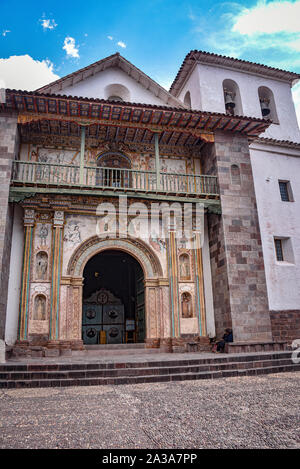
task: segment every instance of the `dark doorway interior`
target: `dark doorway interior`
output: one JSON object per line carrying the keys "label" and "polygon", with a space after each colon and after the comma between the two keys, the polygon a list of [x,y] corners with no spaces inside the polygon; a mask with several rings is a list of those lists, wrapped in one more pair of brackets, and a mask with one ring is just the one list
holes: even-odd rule
{"label": "dark doorway interior", "polygon": [[145,336],[144,278],[141,266],[133,257],[123,251],[115,250],[108,250],[94,256],[86,265],[84,271],[83,304],[82,337],[85,344],[93,344],[106,343],[111,344],[144,342]]}

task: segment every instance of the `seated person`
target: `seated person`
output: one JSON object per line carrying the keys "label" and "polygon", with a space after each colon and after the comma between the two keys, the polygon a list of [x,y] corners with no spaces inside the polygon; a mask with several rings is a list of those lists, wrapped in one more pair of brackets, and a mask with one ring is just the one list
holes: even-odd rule
{"label": "seated person", "polygon": [[217,342],[217,347],[216,352],[219,353],[224,353],[225,349],[225,344],[228,343],[233,342],[233,336],[232,329],[228,328],[226,329],[225,330],[225,335],[224,333],[223,338],[221,341]]}

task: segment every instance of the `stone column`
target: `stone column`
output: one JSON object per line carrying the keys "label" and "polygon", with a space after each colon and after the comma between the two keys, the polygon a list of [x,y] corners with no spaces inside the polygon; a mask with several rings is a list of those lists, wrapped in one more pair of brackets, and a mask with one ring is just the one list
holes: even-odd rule
{"label": "stone column", "polygon": [[232,327],[235,341],[267,341],[272,340],[272,336],[262,249],[252,171],[247,137],[224,132],[216,132],[214,144],[207,146],[202,155],[203,171],[207,174],[214,174],[218,176],[222,214],[218,215],[212,214],[208,218],[214,301],[217,334],[222,336],[224,327]]}
{"label": "stone column", "polygon": [[170,291],[171,321],[171,334],[172,338],[180,338],[180,307],[178,287],[178,269],[177,254],[176,231],[175,226],[171,226],[169,230],[169,237],[167,245],[168,246],[169,272]]}
{"label": "stone column", "polygon": [[17,116],[1,114],[0,119],[0,181],[1,179],[0,196],[1,213],[0,222],[0,340],[4,340],[6,319],[7,299],[8,285],[10,262],[11,242],[13,218],[13,206],[9,202],[9,191],[12,169],[12,162],[15,158],[18,151],[18,147],[19,137],[17,127]]}
{"label": "stone column", "polygon": [[81,140],[80,159],[80,174],[79,178],[80,180],[80,184],[83,185],[84,183],[84,176],[85,150],[85,130],[86,130],[85,126],[81,126]]}
{"label": "stone column", "polygon": [[194,253],[195,265],[195,276],[196,290],[197,306],[199,326],[199,333],[200,337],[207,335],[206,326],[205,299],[204,289],[203,272],[202,252],[201,241],[201,232],[194,230],[195,237],[195,241],[194,239],[195,245]]}
{"label": "stone column", "polygon": [[51,294],[50,317],[50,345],[55,346],[59,338],[59,316],[60,294],[61,271],[62,259],[62,241],[64,221],[64,212],[60,211],[55,211],[53,221],[53,230],[52,257],[52,275]]}
{"label": "stone column", "polygon": [[157,133],[154,134],[155,146],[155,159],[156,177],[156,182],[157,180],[156,189],[159,190],[160,190],[161,186],[160,169],[160,164],[159,145],[159,134]]}
{"label": "stone column", "polygon": [[24,242],[23,261],[21,285],[20,305],[19,312],[18,343],[27,343],[28,337],[29,304],[30,298],[30,278],[32,254],[33,235],[33,231],[35,222],[35,214],[34,210],[25,209],[24,220]]}
{"label": "stone column", "polygon": [[160,344],[160,327],[159,316],[160,304],[159,291],[157,279],[147,279],[144,281],[145,289],[145,294],[146,332],[145,344],[146,348],[158,348]]}

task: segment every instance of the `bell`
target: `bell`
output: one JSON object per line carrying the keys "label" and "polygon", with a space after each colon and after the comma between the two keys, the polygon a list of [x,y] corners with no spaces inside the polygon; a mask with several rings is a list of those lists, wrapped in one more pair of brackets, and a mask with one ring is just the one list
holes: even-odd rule
{"label": "bell", "polygon": [[235,106],[234,98],[234,94],[231,92],[225,90],[225,105],[226,109],[230,108],[234,108]]}
{"label": "bell", "polygon": [[263,117],[264,117],[270,114],[269,101],[265,99],[261,99],[263,100],[260,100],[261,109]]}

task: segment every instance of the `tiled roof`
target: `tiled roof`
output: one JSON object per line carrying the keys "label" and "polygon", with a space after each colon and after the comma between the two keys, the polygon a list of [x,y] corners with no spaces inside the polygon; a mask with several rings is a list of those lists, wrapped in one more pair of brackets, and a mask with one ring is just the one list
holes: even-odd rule
{"label": "tiled roof", "polygon": [[253,143],[257,143],[273,145],[284,147],[293,148],[299,150],[300,150],[300,143],[295,142],[287,140],[280,140],[271,138],[259,137],[253,141]]}
{"label": "tiled roof", "polygon": [[60,93],[63,89],[88,78],[99,72],[111,67],[118,67],[147,89],[151,91],[154,95],[158,97],[167,104],[180,107],[185,109],[185,105],[156,82],[130,62],[118,53],[116,53],[78,70],[36,90],[39,93]]}
{"label": "tiled roof", "polygon": [[292,84],[300,79],[300,75],[299,74],[248,61],[225,56],[198,50],[191,50],[186,56],[169,90],[175,97],[177,95],[193,67],[197,62],[209,65],[221,66],[225,68],[230,68],[235,70],[259,75],[263,75],[274,79],[286,81]]}
{"label": "tiled roof", "polygon": [[77,125],[84,121],[85,125],[102,127],[106,125],[126,127],[133,129],[140,128],[154,132],[160,131],[164,133],[163,139],[168,142],[177,138],[182,133],[201,136],[218,130],[245,134],[249,137],[254,138],[260,135],[271,124],[270,120],[241,116],[230,116],[226,114],[201,111],[196,111],[173,107],[144,104],[109,101],[101,99],[91,99],[23,91],[6,89],[6,103],[0,104],[0,112],[14,111],[19,113],[19,123],[43,120],[49,120],[63,123],[62,133],[66,131],[68,122],[73,122]]}

